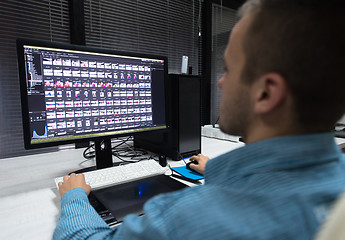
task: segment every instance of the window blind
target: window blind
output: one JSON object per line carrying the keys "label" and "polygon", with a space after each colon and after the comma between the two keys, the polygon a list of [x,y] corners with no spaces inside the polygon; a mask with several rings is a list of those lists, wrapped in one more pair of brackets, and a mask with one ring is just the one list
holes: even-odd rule
{"label": "window blind", "polygon": [[61,42],[68,43],[70,35],[69,30],[68,0],[44,0],[40,1],[30,0],[23,1],[9,0],[7,1],[0,1],[0,94],[0,158],[13,157],[28,154],[54,150],[54,148],[39,150],[31,150],[29,151],[24,149],[23,139],[19,85],[17,64],[16,41],[17,38],[25,38]]}
{"label": "window blind", "polygon": [[147,0],[143,1],[135,0],[114,1],[108,0],[85,0],[84,4],[85,10],[85,27],[86,45],[114,49],[119,51],[134,52],[167,56],[168,57],[169,73],[180,73],[182,60],[182,56],[189,56],[189,65],[193,70],[193,74],[199,74],[200,36],[199,38],[200,24],[201,0],[181,0],[177,1],[161,0]]}
{"label": "window blind", "polygon": [[[86,45],[99,47],[110,48],[121,51],[136,52],[168,56],[169,73],[179,73],[181,68],[182,56],[189,56],[189,64],[193,69],[193,74],[201,74],[201,39],[199,35],[201,20],[201,0],[184,0],[178,1],[160,0],[156,1],[150,0],[145,1],[133,0],[118,1],[94,0],[84,0]],[[32,0],[20,1],[11,0],[0,2],[0,105],[0,158],[10,157],[53,150],[53,149],[32,150],[28,151],[24,149],[21,117],[20,98],[15,42],[16,38],[26,38],[68,43],[70,34],[69,29],[68,0],[52,0],[36,1]]]}
{"label": "window blind", "polygon": [[217,84],[219,79],[221,78],[224,72],[223,56],[228,42],[231,30],[239,19],[237,15],[236,10],[229,8],[216,4],[212,4],[212,48],[211,52],[212,56],[211,75],[211,123],[214,124],[218,121],[219,115],[219,108],[221,97],[222,91],[219,89]]}

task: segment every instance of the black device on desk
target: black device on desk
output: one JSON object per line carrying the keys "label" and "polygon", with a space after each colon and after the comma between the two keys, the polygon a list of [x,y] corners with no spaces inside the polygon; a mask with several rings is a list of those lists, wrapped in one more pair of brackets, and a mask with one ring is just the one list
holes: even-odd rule
{"label": "black device on desk", "polygon": [[171,178],[165,175],[157,175],[159,176],[152,177],[115,186],[91,192],[89,200],[98,213],[109,226],[120,223],[126,215],[132,214],[143,215],[143,205],[152,197],[158,194],[170,192],[182,189],[188,186]]}
{"label": "black device on desk", "polygon": [[199,163],[195,160],[193,160],[191,161],[186,164],[186,168],[192,171],[196,171],[190,167],[190,164],[197,164]]}
{"label": "black device on desk", "polygon": [[201,152],[201,76],[169,74],[167,81],[167,104],[169,108],[167,110],[167,122],[170,127],[166,132],[148,132],[134,137],[134,146],[145,149],[158,154],[163,155],[163,154],[174,160],[179,160],[185,157],[195,155]]}
{"label": "black device on desk", "polygon": [[144,54],[120,52],[108,49],[41,41],[17,39],[17,47],[24,139],[25,149],[40,148],[71,143],[94,141],[96,153],[96,168],[99,169],[113,166],[111,146],[111,138],[129,135],[139,135],[149,131],[167,130],[165,104],[165,81],[167,77],[167,57]]}

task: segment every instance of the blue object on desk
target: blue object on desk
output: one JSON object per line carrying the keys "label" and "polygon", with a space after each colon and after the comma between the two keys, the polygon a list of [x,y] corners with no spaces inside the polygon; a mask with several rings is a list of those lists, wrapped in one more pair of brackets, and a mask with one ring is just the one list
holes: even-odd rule
{"label": "blue object on desk", "polygon": [[187,178],[194,180],[197,180],[204,179],[204,176],[194,171],[189,170],[186,166],[181,166],[183,167],[173,167],[172,170]]}

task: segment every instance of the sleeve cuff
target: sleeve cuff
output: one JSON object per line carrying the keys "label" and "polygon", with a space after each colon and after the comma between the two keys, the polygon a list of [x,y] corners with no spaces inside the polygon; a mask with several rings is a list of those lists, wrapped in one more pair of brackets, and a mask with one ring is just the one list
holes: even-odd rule
{"label": "sleeve cuff", "polygon": [[88,198],[86,193],[84,189],[82,188],[75,188],[66,192],[61,199],[61,205],[67,204],[67,203],[71,202],[71,201],[79,198],[79,199],[88,201]]}

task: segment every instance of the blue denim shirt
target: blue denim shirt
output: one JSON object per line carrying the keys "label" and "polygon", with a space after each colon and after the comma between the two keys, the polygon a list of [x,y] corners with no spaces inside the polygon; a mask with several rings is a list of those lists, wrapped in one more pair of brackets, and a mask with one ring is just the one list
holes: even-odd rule
{"label": "blue denim shirt", "polygon": [[144,208],[146,214],[142,217],[131,215],[127,216],[117,230],[111,229],[107,226],[90,205],[83,189],[74,189],[68,192],[63,196],[61,206],[61,216],[54,234],[54,239],[112,239],[263,239],[312,239],[328,212],[330,206],[345,187],[345,172],[344,157],[336,144],[331,133],[314,134],[282,137],[265,140],[250,144],[222,155],[209,161],[206,167],[204,185],[185,189],[181,191],[156,196],[147,202]]}

